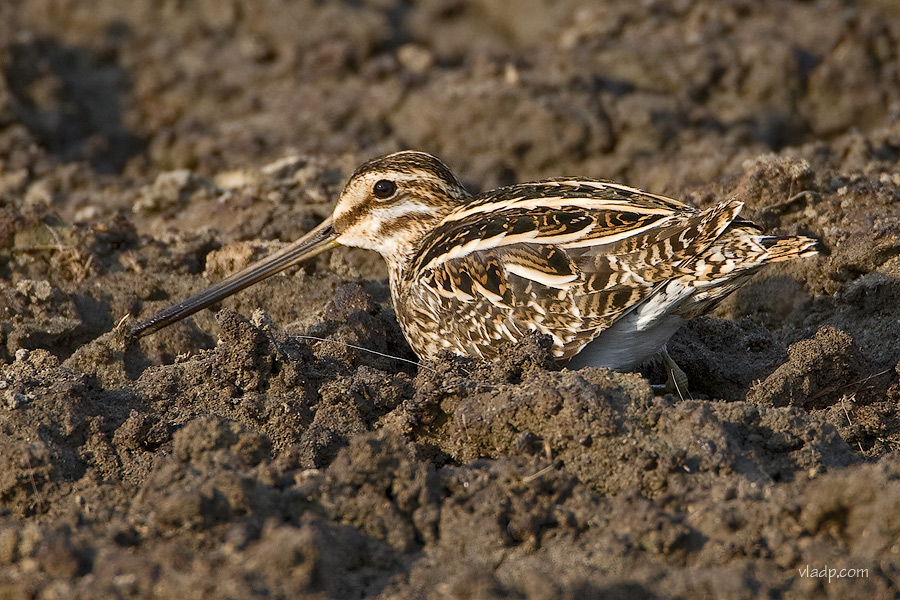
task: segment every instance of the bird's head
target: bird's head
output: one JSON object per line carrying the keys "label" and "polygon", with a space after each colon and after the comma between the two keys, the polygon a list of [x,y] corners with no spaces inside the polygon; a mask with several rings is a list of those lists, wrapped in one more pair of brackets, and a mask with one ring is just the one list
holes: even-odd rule
{"label": "bird's head", "polygon": [[412,253],[416,241],[452,210],[470,196],[453,173],[437,158],[422,152],[402,151],[371,160],[358,168],[349,179],[334,209],[332,223],[336,242],[344,245],[376,250],[389,261]]}
{"label": "bird's head", "polygon": [[138,337],[160,329],[253,284],[289,267],[303,262],[339,244],[375,250],[386,259],[392,272],[400,272],[411,257],[417,241],[469,195],[449,169],[435,157],[421,152],[405,151],[374,159],[364,164],[351,176],[336,205],[332,215],[303,237],[273,254],[197,294],[167,309],[135,327],[129,335]]}

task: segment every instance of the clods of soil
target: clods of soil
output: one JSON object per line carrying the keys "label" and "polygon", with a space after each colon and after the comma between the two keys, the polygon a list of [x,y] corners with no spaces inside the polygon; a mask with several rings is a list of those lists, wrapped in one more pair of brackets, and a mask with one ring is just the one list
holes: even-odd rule
{"label": "clods of soil", "polygon": [[[0,598],[497,598],[898,597],[900,584],[900,14],[892,2],[505,2],[461,0],[430,2],[102,2],[31,0],[0,5]],[[774,233],[815,235],[829,251],[819,258],[773,265],[709,314],[681,328],[669,348],[692,382],[685,398],[653,394],[659,364],[631,374],[556,366],[539,336],[506,349],[494,364],[448,356],[419,363],[397,326],[379,256],[341,248],[135,343],[123,335],[130,325],[300,236],[327,216],[348,174],[366,158],[402,147],[438,153],[473,190],[545,176],[581,175],[614,179],[707,206],[733,196],[745,202],[744,214]]]}

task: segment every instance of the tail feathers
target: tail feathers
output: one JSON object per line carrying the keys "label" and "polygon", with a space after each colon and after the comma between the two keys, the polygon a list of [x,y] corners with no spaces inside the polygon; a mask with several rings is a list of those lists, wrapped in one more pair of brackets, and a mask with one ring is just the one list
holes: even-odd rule
{"label": "tail feathers", "polygon": [[765,257],[765,262],[776,262],[798,258],[812,257],[827,250],[819,240],[803,236],[793,237],[785,237],[767,236],[760,239],[761,245],[767,249]]}

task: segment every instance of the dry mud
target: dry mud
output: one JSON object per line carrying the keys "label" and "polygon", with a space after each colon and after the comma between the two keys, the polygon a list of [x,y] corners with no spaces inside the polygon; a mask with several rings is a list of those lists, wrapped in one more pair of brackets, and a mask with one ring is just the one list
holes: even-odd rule
{"label": "dry mud", "polygon": [[[430,2],[136,2],[16,0],[0,4],[0,598],[704,598],[891,598],[900,595],[900,13],[893,2],[574,2],[445,0]],[[528,339],[494,365],[449,357],[417,365],[352,348],[358,346],[414,361],[392,314],[381,259],[357,250],[337,250],[138,343],[125,343],[121,329],[296,237],[324,218],[352,167],[372,155],[407,147],[438,153],[475,189],[544,176],[574,174],[618,179],[706,206],[732,195],[746,202],[746,214],[774,232],[816,235],[831,251],[825,257],[771,267],[716,310],[679,330],[670,348],[693,382],[689,398],[653,395],[660,368],[624,374],[599,369],[567,370],[549,360],[541,339]],[[865,569],[855,577],[802,576],[803,568]]]}

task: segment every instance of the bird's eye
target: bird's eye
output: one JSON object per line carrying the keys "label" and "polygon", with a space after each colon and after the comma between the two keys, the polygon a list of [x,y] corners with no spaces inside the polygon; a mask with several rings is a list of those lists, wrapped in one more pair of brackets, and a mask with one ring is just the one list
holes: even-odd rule
{"label": "bird's eye", "polygon": [[393,195],[396,191],[397,187],[393,181],[385,179],[381,179],[376,182],[373,187],[373,192],[376,197],[380,199],[386,199]]}

